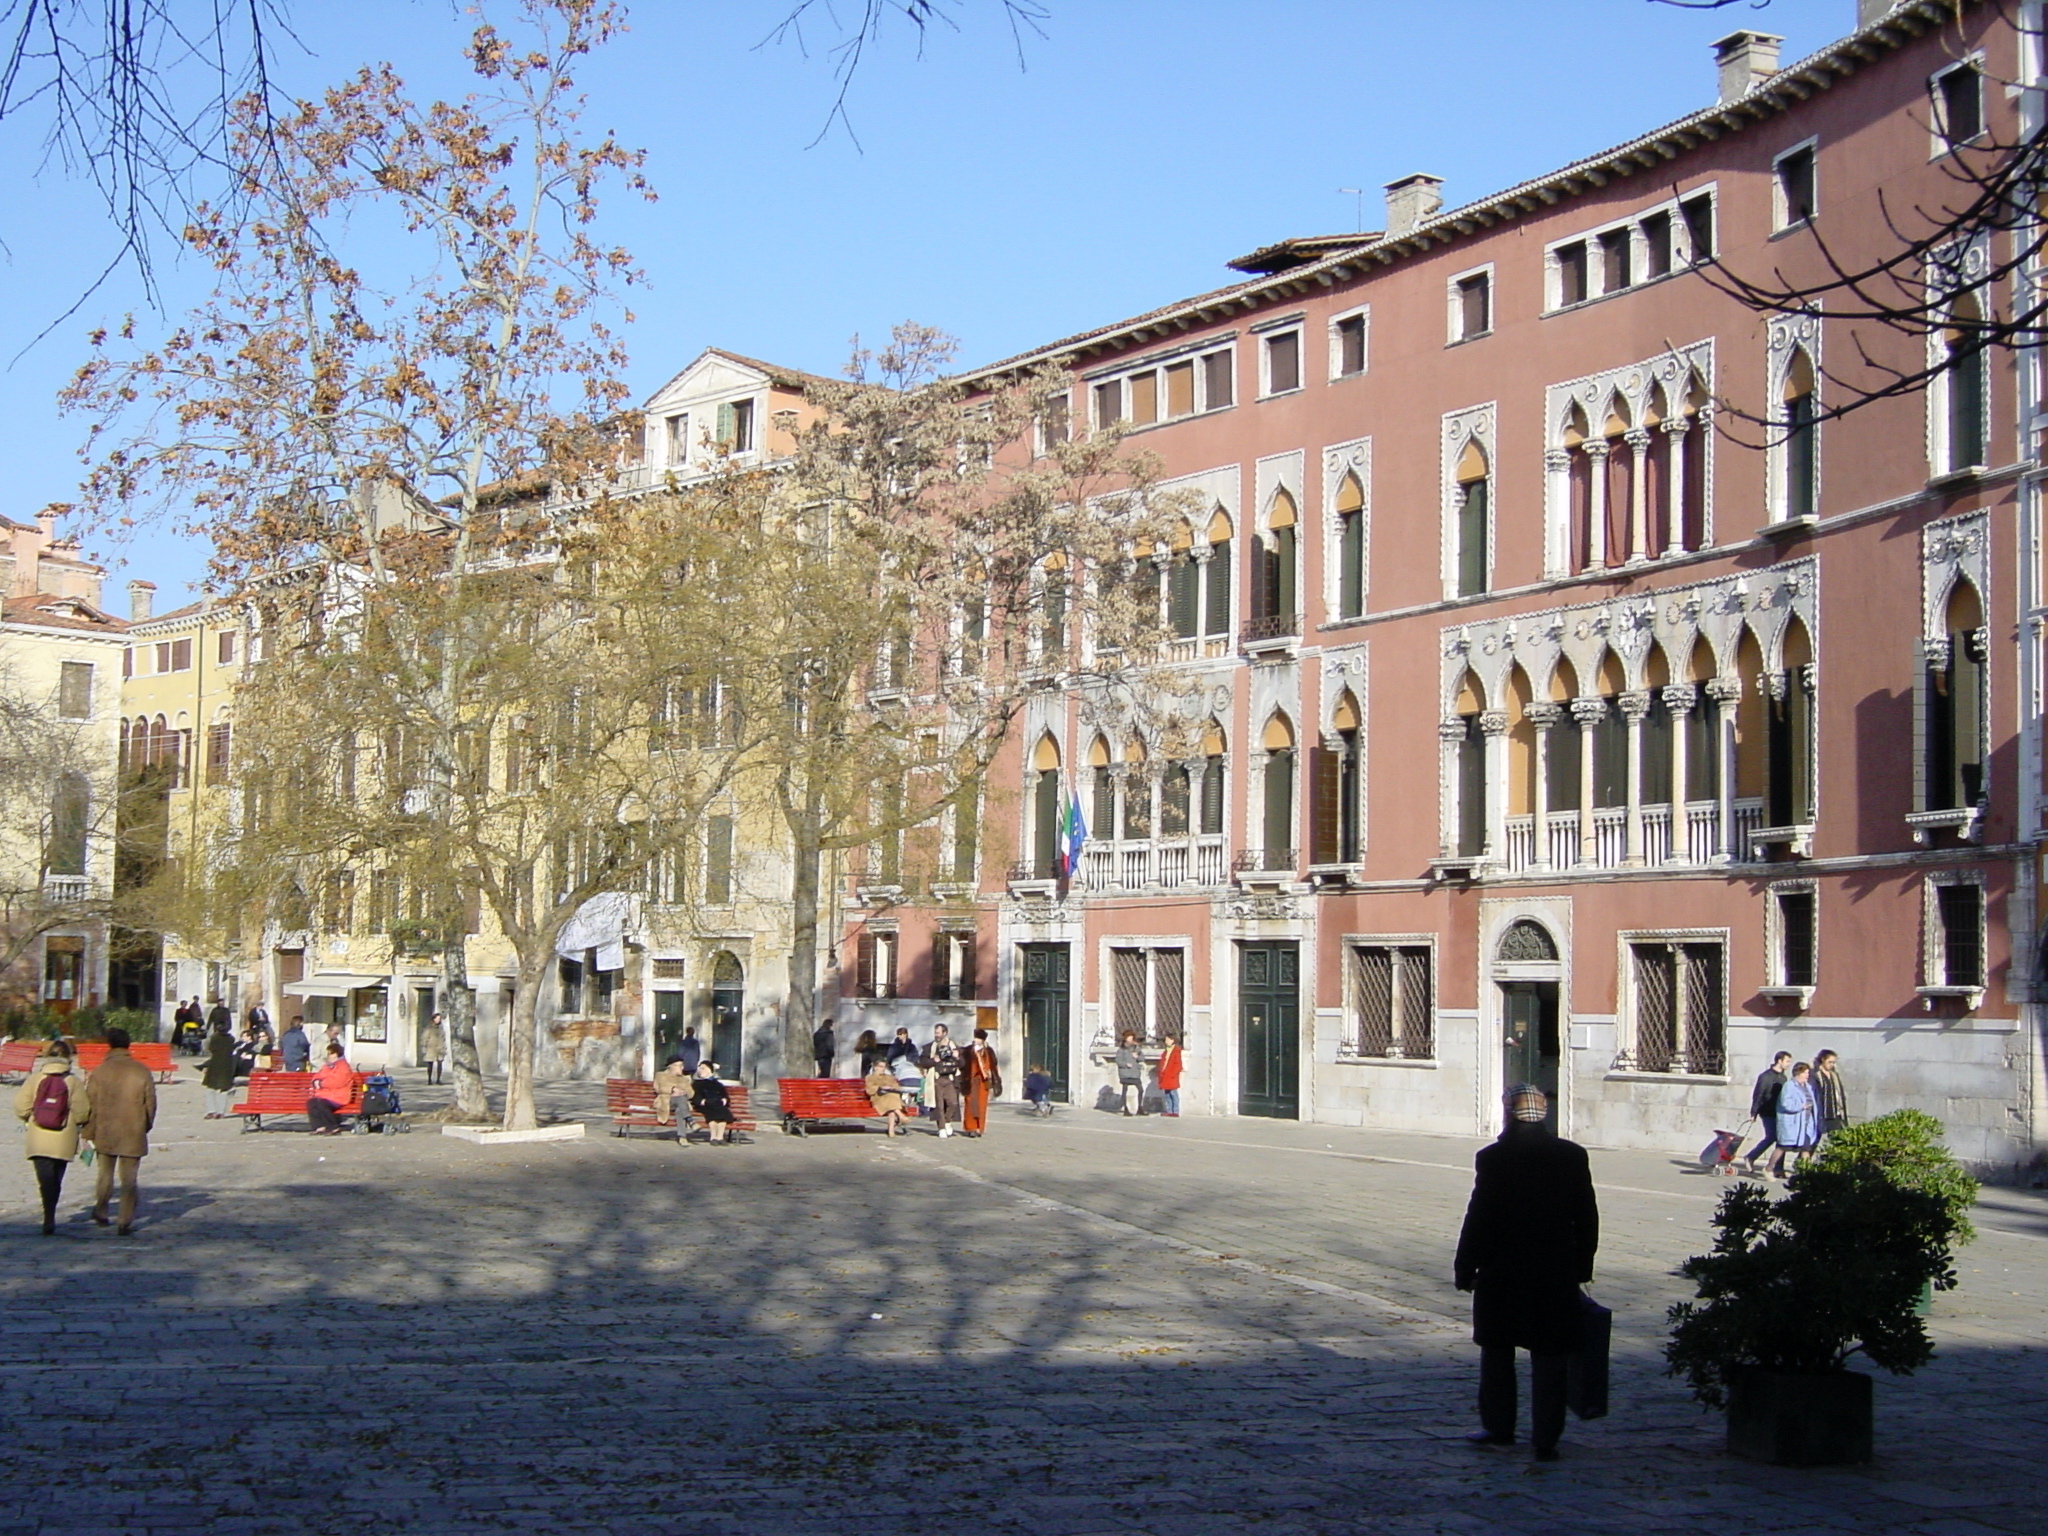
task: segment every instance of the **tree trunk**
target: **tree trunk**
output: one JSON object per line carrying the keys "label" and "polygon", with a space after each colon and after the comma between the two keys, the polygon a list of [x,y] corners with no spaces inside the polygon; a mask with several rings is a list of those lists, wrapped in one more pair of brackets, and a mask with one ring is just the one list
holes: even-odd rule
{"label": "tree trunk", "polygon": [[506,1130],[529,1130],[538,1125],[533,1092],[536,1025],[539,995],[553,949],[551,943],[529,954],[524,948],[519,951],[517,988],[507,1044],[507,1076],[502,1128]]}
{"label": "tree trunk", "polygon": [[815,1070],[811,1041],[816,1024],[816,984],[819,940],[818,919],[821,854],[818,812],[814,804],[806,804],[788,819],[792,838],[792,933],[784,1033],[784,1070],[792,1076],[807,1077]]}
{"label": "tree trunk", "polygon": [[443,931],[458,934],[454,942],[444,945],[442,952],[440,1008],[446,1016],[446,1043],[454,1093],[454,1107],[459,1118],[466,1121],[488,1120],[488,1103],[483,1084],[476,1038],[476,995],[466,976],[466,944],[459,935],[462,925],[459,918]]}

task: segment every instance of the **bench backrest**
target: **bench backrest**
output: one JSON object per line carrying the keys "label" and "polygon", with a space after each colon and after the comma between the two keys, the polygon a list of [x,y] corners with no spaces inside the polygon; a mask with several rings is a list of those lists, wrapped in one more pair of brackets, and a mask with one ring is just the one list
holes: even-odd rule
{"label": "bench backrest", "polygon": [[80,1070],[90,1073],[105,1061],[110,1049],[104,1040],[85,1040],[74,1043],[75,1060]]}
{"label": "bench backrest", "polygon": [[161,1073],[173,1070],[174,1065],[171,1058],[171,1048],[167,1042],[135,1042],[130,1049],[131,1056],[152,1071]]}
{"label": "bench backrest", "polygon": [[27,1070],[39,1059],[44,1042],[39,1039],[23,1039],[0,1045],[0,1072],[21,1072]]}
{"label": "bench backrest", "polygon": [[[268,1112],[302,1112],[314,1086],[314,1075],[309,1072],[258,1071],[251,1074],[248,1080],[242,1107],[262,1109]],[[350,1099],[343,1111],[351,1110],[361,1103],[366,1073],[354,1072],[352,1080]]]}

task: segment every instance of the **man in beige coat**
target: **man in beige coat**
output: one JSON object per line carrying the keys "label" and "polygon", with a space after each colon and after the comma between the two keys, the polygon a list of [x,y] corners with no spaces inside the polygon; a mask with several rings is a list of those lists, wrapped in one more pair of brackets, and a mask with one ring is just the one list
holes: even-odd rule
{"label": "man in beige coat", "polygon": [[100,1225],[108,1224],[107,1210],[117,1170],[121,1188],[118,1234],[129,1235],[136,1206],[139,1161],[148,1153],[147,1137],[157,1108],[153,1074],[130,1055],[128,1033],[114,1026],[106,1030],[109,1053],[88,1079],[92,1114],[88,1134],[99,1155],[93,1220]]}

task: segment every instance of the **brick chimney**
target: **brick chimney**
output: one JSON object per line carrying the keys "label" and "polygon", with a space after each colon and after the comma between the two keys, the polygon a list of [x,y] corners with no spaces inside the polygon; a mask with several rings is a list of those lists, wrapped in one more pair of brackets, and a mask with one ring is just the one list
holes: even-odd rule
{"label": "brick chimney", "polygon": [[1385,235],[1391,239],[1406,236],[1442,207],[1441,189],[1444,179],[1425,173],[1416,173],[1385,185],[1386,218]]}
{"label": "brick chimney", "polygon": [[1780,36],[1742,29],[1714,43],[1719,71],[1719,102],[1724,105],[1743,97],[1779,69]]}
{"label": "brick chimney", "polygon": [[139,624],[150,619],[152,614],[153,595],[156,589],[154,582],[138,579],[126,583],[130,606],[130,622]]}

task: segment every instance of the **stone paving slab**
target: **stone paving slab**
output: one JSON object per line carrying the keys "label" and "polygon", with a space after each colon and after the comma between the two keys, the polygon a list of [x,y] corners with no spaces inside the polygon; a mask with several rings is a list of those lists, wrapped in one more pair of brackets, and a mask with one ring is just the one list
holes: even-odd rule
{"label": "stone paving slab", "polygon": [[1570,1428],[1561,1464],[1466,1447],[1475,1355],[1447,1271],[1475,1142],[1243,1121],[997,1120],[985,1141],[768,1133],[731,1150],[605,1136],[595,1085],[549,1085],[548,1108],[593,1122],[584,1142],[486,1149],[432,1135],[322,1138],[201,1121],[196,1089],[170,1088],[136,1235],[123,1241],[81,1219],[89,1183],[76,1171],[62,1239],[35,1236],[26,1163],[0,1181],[0,1266],[12,1308],[0,1346],[0,1416],[13,1488],[61,1487],[51,1509],[0,1509],[0,1534],[75,1532],[838,1532],[873,1521],[1034,1533],[1692,1533],[2048,1533],[2037,1454],[2048,1438],[2041,1206],[2022,1191],[1985,1209],[1959,1294],[1936,1301],[1936,1365],[1878,1386],[1880,1462],[1868,1469],[1794,1475],[1730,1460],[1718,1430],[1659,1369],[1661,1310],[1684,1291],[1671,1267],[1702,1245],[1718,1184],[1668,1157],[1595,1152],[1606,1234],[1596,1293],[1618,1310],[1613,1417]]}

